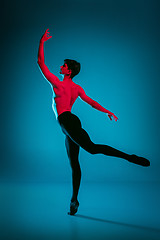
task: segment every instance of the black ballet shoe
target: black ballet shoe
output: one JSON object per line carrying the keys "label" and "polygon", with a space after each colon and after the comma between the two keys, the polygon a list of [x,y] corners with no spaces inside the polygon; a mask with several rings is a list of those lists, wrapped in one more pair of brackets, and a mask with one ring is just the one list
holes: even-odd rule
{"label": "black ballet shoe", "polygon": [[134,155],[130,155],[130,159],[128,161],[139,165],[147,167],[150,166],[150,161],[145,158],[137,156],[133,154]]}
{"label": "black ballet shoe", "polygon": [[78,201],[74,201],[73,203],[71,200],[70,207],[70,212],[68,212],[69,215],[73,215],[78,211],[79,203]]}

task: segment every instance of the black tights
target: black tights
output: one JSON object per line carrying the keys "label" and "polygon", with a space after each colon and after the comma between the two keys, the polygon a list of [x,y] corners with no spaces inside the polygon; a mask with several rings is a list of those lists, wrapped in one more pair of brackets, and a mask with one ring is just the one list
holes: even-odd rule
{"label": "black tights", "polygon": [[58,116],[58,121],[61,127],[63,132],[66,136],[65,144],[66,146],[68,157],[69,158],[72,170],[72,175],[73,193],[71,201],[73,201],[77,200],[78,193],[81,179],[81,171],[78,158],[79,152],[79,148],[81,147],[91,154],[104,154],[104,155],[117,157],[129,160],[130,155],[127,154],[109,146],[100,144],[96,144],[92,142],[89,136],[86,131],[82,128],[81,123],[78,117],[67,110],[66,112],[64,112]]}

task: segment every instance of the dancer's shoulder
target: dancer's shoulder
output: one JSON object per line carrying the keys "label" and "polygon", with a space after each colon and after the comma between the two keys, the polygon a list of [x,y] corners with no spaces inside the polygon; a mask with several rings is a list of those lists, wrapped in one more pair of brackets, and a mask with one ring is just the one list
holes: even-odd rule
{"label": "dancer's shoulder", "polygon": [[84,90],[80,85],[76,84],[77,85],[77,89],[79,94],[84,93]]}

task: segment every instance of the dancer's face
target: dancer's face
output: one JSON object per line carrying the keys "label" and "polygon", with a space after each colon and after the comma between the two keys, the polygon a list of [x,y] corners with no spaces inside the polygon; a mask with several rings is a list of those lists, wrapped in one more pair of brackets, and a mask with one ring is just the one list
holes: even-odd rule
{"label": "dancer's face", "polygon": [[60,74],[68,75],[71,74],[71,70],[69,70],[67,65],[65,62],[64,65],[60,67]]}

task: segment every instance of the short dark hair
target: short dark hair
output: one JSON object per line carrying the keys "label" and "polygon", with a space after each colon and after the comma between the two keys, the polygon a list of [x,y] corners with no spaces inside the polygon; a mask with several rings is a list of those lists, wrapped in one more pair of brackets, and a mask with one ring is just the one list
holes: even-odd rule
{"label": "short dark hair", "polygon": [[77,75],[80,71],[81,65],[80,67],[80,63],[74,60],[69,59],[65,59],[64,62],[65,63],[67,64],[68,68],[68,69],[72,71],[71,75],[71,79],[72,78]]}

